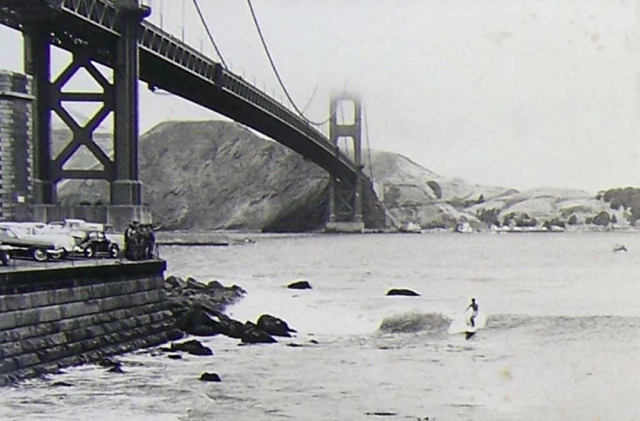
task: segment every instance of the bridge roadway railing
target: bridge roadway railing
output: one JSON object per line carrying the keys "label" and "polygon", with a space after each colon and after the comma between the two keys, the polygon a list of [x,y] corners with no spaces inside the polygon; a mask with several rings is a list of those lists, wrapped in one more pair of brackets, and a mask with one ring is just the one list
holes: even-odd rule
{"label": "bridge roadway railing", "polygon": [[[219,88],[256,108],[287,125],[313,142],[322,149],[325,157],[330,156],[339,161],[338,165],[341,175],[347,175],[350,180],[356,178],[361,170],[345,155],[338,150],[328,139],[305,120],[239,76],[223,68],[221,64],[214,61],[167,32],[147,21],[143,21],[139,47],[146,52],[170,62],[197,77]],[[76,18],[96,26],[114,37],[119,36],[117,10],[111,0],[0,0],[0,5],[12,3],[34,3],[46,3],[50,8],[59,10]],[[170,91],[171,87],[159,86]],[[76,43],[82,40],[71,40]]]}

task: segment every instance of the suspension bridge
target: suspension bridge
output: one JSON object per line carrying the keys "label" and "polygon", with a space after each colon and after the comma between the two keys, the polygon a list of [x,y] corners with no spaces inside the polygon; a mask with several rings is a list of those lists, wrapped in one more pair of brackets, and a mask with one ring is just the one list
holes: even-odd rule
{"label": "suspension bridge", "polygon": [[[161,89],[213,111],[251,128],[290,148],[330,173],[330,224],[362,224],[362,184],[370,181],[362,172],[361,140],[362,110],[358,97],[343,94],[331,98],[329,110],[329,137],[320,132],[316,124],[303,114],[291,98],[270,54],[251,1],[247,0],[250,12],[272,68],[293,110],[284,105],[228,68],[197,1],[192,0],[198,15],[218,56],[216,61],[190,45],[182,39],[164,30],[162,26],[150,22],[153,1],[127,0],[0,0],[0,24],[22,32],[25,45],[25,72],[32,76],[31,89],[33,100],[33,211],[36,219],[45,221],[70,216],[56,202],[56,185],[63,179],[100,179],[109,181],[111,189],[111,203],[106,212],[105,221],[121,227],[133,219],[147,219],[142,202],[142,187],[138,177],[138,80],[146,82],[151,89]],[[56,157],[51,154],[51,121],[53,112],[73,131],[73,138]],[[113,118],[113,159],[93,141],[94,131],[110,114]],[[87,147],[100,163],[100,169],[66,169],[65,164],[81,146]],[[101,88],[100,92],[72,92],[64,88],[80,69],[84,69]],[[79,124],[63,106],[67,102],[100,104],[98,111],[83,125]],[[55,79],[51,78],[51,46],[70,52],[72,59]],[[339,122],[337,116],[340,104],[345,101],[353,103],[355,121]],[[348,156],[337,146],[340,138],[352,140],[353,156]],[[112,81],[102,73],[98,64],[113,69]]]}

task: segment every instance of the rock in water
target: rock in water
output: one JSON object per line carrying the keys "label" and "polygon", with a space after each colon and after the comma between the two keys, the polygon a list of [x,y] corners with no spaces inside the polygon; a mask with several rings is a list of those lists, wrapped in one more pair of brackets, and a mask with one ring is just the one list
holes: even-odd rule
{"label": "rock in water", "polygon": [[107,357],[108,358],[102,358],[98,360],[97,364],[102,367],[110,367],[119,366],[122,364],[121,363],[117,361]]}
{"label": "rock in water", "polygon": [[301,280],[303,281],[298,281],[291,283],[287,286],[287,288],[292,289],[312,289],[312,287],[308,281],[307,281]]}
{"label": "rock in water", "polygon": [[394,288],[387,291],[386,295],[389,296],[419,296],[421,295],[409,289],[399,288]]}
{"label": "rock in water", "polygon": [[192,340],[181,343],[173,343],[171,346],[171,351],[179,351],[186,352],[192,355],[203,356],[213,355],[213,351],[209,348],[205,346],[200,342],[196,340]]}
{"label": "rock in water", "polygon": [[286,337],[291,337],[290,332],[296,332],[295,330],[290,328],[286,322],[279,318],[266,314],[262,314],[259,318],[257,322],[257,326],[262,330],[270,335]]}
{"label": "rock in water", "polygon": [[221,313],[219,313],[216,320],[221,334],[232,338],[241,339],[243,336],[245,330],[245,326],[244,324]]}
{"label": "rock in water", "polygon": [[221,382],[221,379],[217,373],[213,373],[203,372],[200,378],[201,381],[217,382]]}
{"label": "rock in water", "polygon": [[124,372],[120,365],[117,365],[112,367],[108,370],[107,371],[111,373],[116,373],[120,374],[124,373]]}
{"label": "rock in water", "polygon": [[52,384],[52,386],[57,387],[73,387],[73,384],[67,382],[61,381],[57,381]]}
{"label": "rock in water", "polygon": [[273,343],[277,342],[276,340],[253,323],[249,321],[247,321],[244,326],[244,329],[241,340],[244,343],[252,344],[261,343]]}

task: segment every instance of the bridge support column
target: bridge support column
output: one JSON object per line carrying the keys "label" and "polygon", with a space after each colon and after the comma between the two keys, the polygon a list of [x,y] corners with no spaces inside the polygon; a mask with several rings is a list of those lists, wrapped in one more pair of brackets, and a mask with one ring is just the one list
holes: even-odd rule
{"label": "bridge support column", "polygon": [[138,138],[139,134],[138,103],[139,54],[138,49],[138,44],[140,32],[140,22],[151,13],[147,6],[141,6],[138,0],[116,0],[114,4],[118,10],[121,24],[120,29],[121,36],[116,47],[116,60],[114,68],[115,102],[114,129],[114,164],[115,176],[111,183],[111,204],[107,212],[107,221],[116,227],[123,227],[133,220],[144,222],[150,222],[151,218],[149,211],[142,204],[142,185],[139,180],[138,163]]}
{"label": "bridge support column", "polygon": [[[351,232],[364,232],[364,225],[362,211],[362,181],[359,176],[352,184],[331,175],[330,180],[330,212],[329,221],[326,226],[326,231]],[[352,144],[353,153],[351,157],[358,168],[362,168],[361,145],[361,106],[358,96],[342,94],[331,98],[330,109],[331,116],[330,123],[330,139],[337,149],[339,138],[348,138]],[[353,106],[353,121],[338,123],[338,108],[342,102],[350,102]]]}
{"label": "bridge support column", "polygon": [[142,187],[138,177],[138,136],[139,132],[138,109],[138,91],[139,61],[138,44],[140,29],[140,24],[144,18],[150,14],[150,8],[140,6],[138,0],[119,0],[114,3],[118,9],[121,24],[120,28],[121,36],[118,41],[114,70],[115,88],[115,114],[114,153],[115,177],[111,185],[111,204],[115,206],[142,206]]}
{"label": "bridge support column", "polygon": [[52,160],[51,149],[51,84],[50,80],[51,66],[51,52],[49,31],[41,26],[40,29],[25,30],[24,39],[24,61],[25,73],[32,76],[32,92],[34,97],[33,108],[33,198],[35,206],[52,204],[56,202],[56,186],[51,169]]}

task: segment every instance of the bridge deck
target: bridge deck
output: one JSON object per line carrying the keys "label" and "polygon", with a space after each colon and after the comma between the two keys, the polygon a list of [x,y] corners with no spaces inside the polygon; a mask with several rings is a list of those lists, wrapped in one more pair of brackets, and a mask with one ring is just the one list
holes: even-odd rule
{"label": "bridge deck", "polygon": [[[163,89],[230,118],[268,136],[294,150],[342,180],[352,183],[359,177],[364,177],[361,170],[322,134],[301,117],[243,79],[151,23],[143,21],[140,45],[140,78],[149,84]],[[66,50],[85,54],[92,60],[112,67],[115,61],[113,44],[118,36],[118,12],[111,2],[104,0],[0,0],[0,23],[21,31],[27,30],[31,24],[51,24],[53,44]]]}

